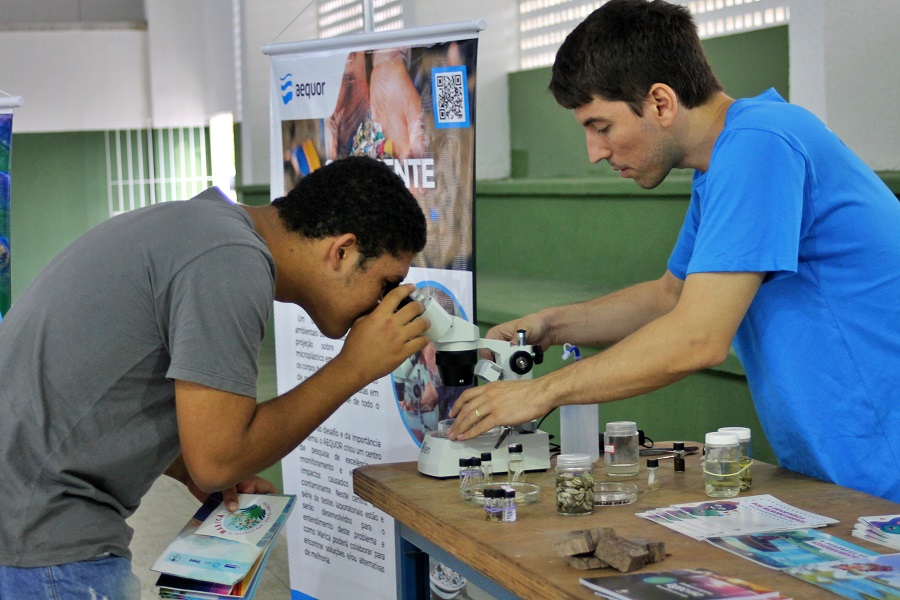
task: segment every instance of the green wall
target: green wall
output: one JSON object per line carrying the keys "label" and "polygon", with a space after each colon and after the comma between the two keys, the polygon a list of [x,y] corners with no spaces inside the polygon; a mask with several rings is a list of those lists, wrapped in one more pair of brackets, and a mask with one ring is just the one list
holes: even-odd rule
{"label": "green wall", "polygon": [[[607,164],[593,165],[588,161],[583,130],[576,123],[572,113],[558,106],[547,89],[550,79],[550,68],[546,67],[509,74],[509,82],[512,178],[546,178],[615,176]],[[788,29],[786,25],[772,28],[706,40],[703,42],[708,58],[726,93],[735,98],[754,96],[773,86],[789,100],[788,41]]]}
{"label": "green wall", "polygon": [[47,134],[14,134],[11,167],[11,283],[13,302],[41,269],[60,251],[86,230],[107,218],[108,212],[106,182],[106,157],[103,131]]}

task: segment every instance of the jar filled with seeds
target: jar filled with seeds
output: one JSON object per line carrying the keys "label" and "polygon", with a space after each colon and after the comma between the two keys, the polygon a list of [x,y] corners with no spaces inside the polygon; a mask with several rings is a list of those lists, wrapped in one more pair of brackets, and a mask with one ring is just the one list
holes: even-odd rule
{"label": "jar filled with seeds", "polygon": [[556,472],[556,501],[558,513],[562,515],[579,515],[592,513],[594,508],[594,484],[593,469],[589,454],[562,454],[557,457]]}

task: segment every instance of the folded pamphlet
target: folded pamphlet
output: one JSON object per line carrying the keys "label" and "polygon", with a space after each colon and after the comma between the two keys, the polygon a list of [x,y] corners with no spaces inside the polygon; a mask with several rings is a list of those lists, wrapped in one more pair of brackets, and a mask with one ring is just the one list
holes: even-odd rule
{"label": "folded pamphlet", "polygon": [[[220,495],[215,495],[205,502],[150,568],[163,574],[211,584],[234,586],[246,578],[261,561],[282,529],[293,507],[296,496],[277,494],[239,494],[240,509],[232,513],[225,508]],[[226,595],[217,588],[209,591],[214,597]]]}

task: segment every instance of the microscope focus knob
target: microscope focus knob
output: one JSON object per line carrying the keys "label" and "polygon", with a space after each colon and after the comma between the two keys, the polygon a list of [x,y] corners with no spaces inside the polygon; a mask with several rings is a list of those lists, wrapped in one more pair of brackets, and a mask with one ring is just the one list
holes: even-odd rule
{"label": "microscope focus knob", "polygon": [[542,347],[538,345],[534,345],[532,348],[534,364],[539,365],[543,363],[544,353]]}
{"label": "microscope focus knob", "polygon": [[519,375],[524,375],[531,371],[534,361],[530,353],[524,350],[522,351],[518,351],[512,354],[509,360],[510,369],[515,373]]}

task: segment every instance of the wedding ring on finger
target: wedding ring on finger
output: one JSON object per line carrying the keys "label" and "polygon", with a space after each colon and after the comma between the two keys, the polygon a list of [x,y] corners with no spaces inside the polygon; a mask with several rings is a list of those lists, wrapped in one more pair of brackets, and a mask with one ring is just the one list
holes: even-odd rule
{"label": "wedding ring on finger", "polygon": [[483,418],[478,409],[476,408],[474,411],[474,413],[476,417],[479,421]]}

